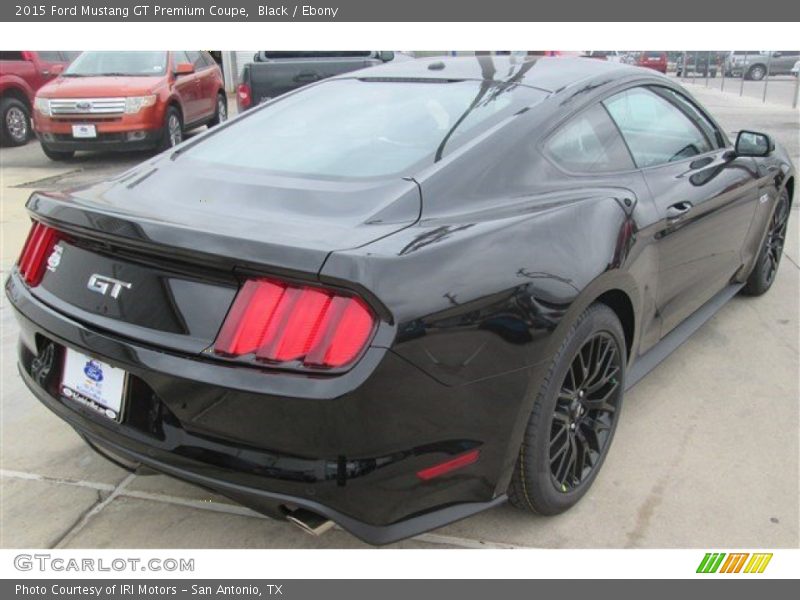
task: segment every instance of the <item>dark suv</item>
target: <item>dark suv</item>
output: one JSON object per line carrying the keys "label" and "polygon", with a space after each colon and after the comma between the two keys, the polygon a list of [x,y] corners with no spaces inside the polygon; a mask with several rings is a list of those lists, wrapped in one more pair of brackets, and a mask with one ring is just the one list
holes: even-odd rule
{"label": "dark suv", "polygon": [[[676,76],[681,77],[690,74],[695,74],[704,76],[716,77],[719,69],[720,61],[718,53],[706,51],[691,51],[679,55],[676,62]],[[687,65],[684,68],[684,59]]]}

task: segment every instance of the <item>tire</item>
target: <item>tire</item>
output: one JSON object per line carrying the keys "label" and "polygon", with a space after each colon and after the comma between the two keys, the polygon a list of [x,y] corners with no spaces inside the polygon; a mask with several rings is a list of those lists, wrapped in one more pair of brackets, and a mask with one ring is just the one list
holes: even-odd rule
{"label": "tire", "polygon": [[227,120],[228,116],[227,107],[227,97],[222,93],[218,93],[216,101],[216,107],[215,114],[211,121],[207,124],[209,128],[218,125]]}
{"label": "tire", "polygon": [[159,146],[160,151],[168,150],[183,141],[183,123],[180,111],[174,106],[169,106],[165,114],[163,129],[162,140]]}
{"label": "tire", "polygon": [[40,145],[44,153],[50,160],[57,161],[66,161],[72,159],[74,156],[74,151],[60,151],[52,150],[48,148],[43,144]]}
{"label": "tire", "polygon": [[774,282],[781,259],[785,240],[790,209],[790,203],[788,191],[784,189],[777,202],[768,226],[760,252],[756,260],[756,264],[741,291],[743,295],[759,296],[768,291]]}
{"label": "tire", "polygon": [[756,81],[760,81],[765,77],[766,73],[766,69],[763,65],[757,64],[750,67],[747,72],[746,79]]}
{"label": "tire", "polygon": [[[542,515],[558,514],[574,506],[589,489],[602,466],[611,444],[622,407],[626,357],[624,332],[616,314],[605,304],[593,304],[573,324],[551,364],[537,393],[508,490],[509,501],[517,508]],[[581,365],[589,362],[588,376],[584,378]],[[598,380],[607,382],[596,390]],[[578,459],[584,465],[579,469]]]}
{"label": "tire", "polygon": [[26,104],[16,98],[11,97],[7,97],[0,100],[0,117],[2,120],[0,123],[0,140],[4,146],[20,146],[26,144],[30,138],[31,132],[31,125],[30,112]]}
{"label": "tire", "polygon": [[717,72],[716,70],[712,70],[711,73],[711,78],[716,78],[717,76]]}

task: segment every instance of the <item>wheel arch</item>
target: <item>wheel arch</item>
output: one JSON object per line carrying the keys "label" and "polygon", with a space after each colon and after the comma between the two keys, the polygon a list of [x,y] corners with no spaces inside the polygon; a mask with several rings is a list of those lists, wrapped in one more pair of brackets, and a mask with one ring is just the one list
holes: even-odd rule
{"label": "wheel arch", "polygon": [[29,111],[33,109],[27,94],[24,89],[20,88],[16,86],[10,86],[3,89],[0,93],[0,98],[11,98],[16,99],[20,101],[27,107]]}
{"label": "wheel arch", "polygon": [[182,126],[186,127],[186,122],[185,115],[184,111],[179,99],[175,96],[171,96],[167,101],[164,111],[164,118],[166,118],[166,112],[172,107],[176,108],[179,113],[182,122]]}
{"label": "wheel arch", "polygon": [[625,338],[627,358],[630,359],[636,331],[635,313],[632,301],[626,292],[618,288],[607,290],[595,299],[594,303],[601,303],[609,307],[616,315],[622,326]]}
{"label": "wheel arch", "polygon": [[616,315],[620,321],[625,336],[626,352],[629,366],[636,354],[641,334],[641,312],[642,300],[639,286],[631,273],[624,270],[616,269],[604,272],[584,288],[572,304],[562,323],[567,328],[586,310],[593,304],[600,303],[609,307]]}

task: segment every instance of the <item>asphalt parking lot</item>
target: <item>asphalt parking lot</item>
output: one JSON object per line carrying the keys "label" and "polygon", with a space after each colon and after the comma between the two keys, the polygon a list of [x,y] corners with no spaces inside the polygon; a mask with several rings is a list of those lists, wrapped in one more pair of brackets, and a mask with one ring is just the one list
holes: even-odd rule
{"label": "asphalt parking lot", "polygon": [[[585,499],[574,510],[554,518],[533,517],[504,506],[394,546],[409,548],[478,547],[609,548],[779,548],[800,546],[798,465],[800,428],[798,358],[800,256],[798,206],[795,202],[783,263],[771,292],[760,298],[735,298],[683,346],[626,395],[624,413],[603,472]],[[98,457],[63,423],[35,400],[17,376],[15,363],[17,328],[4,295],[0,307],[2,366],[0,410],[0,547],[119,548],[358,548],[366,545],[337,528],[319,538],[308,536],[287,523],[266,519],[221,497],[164,476],[133,476]],[[3,279],[16,258],[29,228],[23,204],[33,189],[57,189],[94,181],[121,171],[143,159],[144,155],[84,156],[66,164],[51,163],[34,141],[22,148],[0,149],[0,194]],[[688,85],[728,131],[746,128],[769,132],[787,148],[800,166],[800,113],[783,104],[761,104],[760,100]]]}

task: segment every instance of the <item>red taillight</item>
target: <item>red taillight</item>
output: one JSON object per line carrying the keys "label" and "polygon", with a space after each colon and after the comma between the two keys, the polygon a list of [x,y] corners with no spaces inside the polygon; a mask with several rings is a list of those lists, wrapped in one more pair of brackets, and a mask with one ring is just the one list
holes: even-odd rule
{"label": "red taillight", "polygon": [[309,367],[336,368],[346,366],[355,360],[367,345],[375,325],[374,315],[361,299],[318,287],[296,285],[272,279],[251,279],[246,282],[238,294],[215,342],[214,352],[231,357],[254,354],[256,359],[276,363],[300,362]]}
{"label": "red taillight", "polygon": [[417,472],[417,476],[423,480],[429,480],[440,476],[457,469],[465,467],[474,463],[478,460],[480,452],[477,448],[466,453],[460,455],[454,458]]}
{"label": "red taillight", "polygon": [[27,284],[31,286],[36,286],[41,282],[47,259],[56,243],[62,238],[61,234],[56,230],[40,223],[35,221],[30,231],[18,261],[19,272]]}
{"label": "red taillight", "polygon": [[252,93],[249,84],[245,83],[240,83],[237,88],[237,102],[240,109],[245,109],[251,106],[252,102]]}

